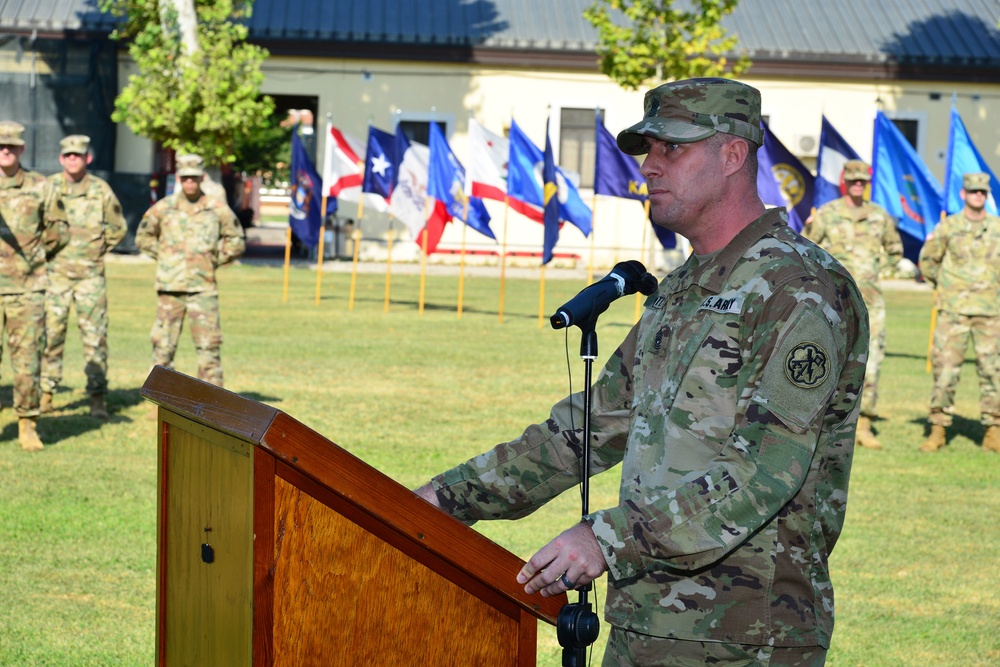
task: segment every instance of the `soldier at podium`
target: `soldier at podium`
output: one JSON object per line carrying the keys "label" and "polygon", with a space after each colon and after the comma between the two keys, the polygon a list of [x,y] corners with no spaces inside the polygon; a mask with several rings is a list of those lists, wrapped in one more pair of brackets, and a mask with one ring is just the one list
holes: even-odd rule
{"label": "soldier at podium", "polygon": [[[840,263],[790,229],[783,210],[765,210],[756,189],[757,151],[762,142],[759,91],[736,81],[711,78],[670,82],[646,93],[643,120],[617,135],[618,146],[628,154],[647,154],[641,169],[649,188],[652,221],[690,239],[694,254],[661,282],[641,318],[608,361],[593,387],[591,469],[595,474],[622,463],[619,505],[594,511],[541,548],[516,576],[528,593],[560,594],[609,574],[605,618],[611,627],[603,664],[608,667],[627,665],[823,665],[833,629],[833,593],[827,559],[842,530],[868,342],[867,312],[856,284]],[[579,482],[583,397],[578,394],[556,404],[545,422],[528,427],[522,435],[433,478],[416,493],[463,522],[523,517]]]}

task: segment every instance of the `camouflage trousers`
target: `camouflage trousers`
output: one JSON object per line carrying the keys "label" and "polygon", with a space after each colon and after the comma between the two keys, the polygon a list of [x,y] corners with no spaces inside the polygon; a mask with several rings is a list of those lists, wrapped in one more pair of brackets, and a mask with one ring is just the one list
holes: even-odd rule
{"label": "camouflage trousers", "polygon": [[869,322],[870,342],[861,402],[860,414],[873,419],[877,416],[878,384],[881,366],[885,356],[886,344],[886,316],[884,299],[880,294],[876,295],[865,294],[864,299],[868,308]]}
{"label": "camouflage trousers", "polygon": [[29,293],[0,295],[3,323],[6,333],[6,345],[10,354],[13,373],[13,407],[18,417],[31,417],[39,415],[41,353],[45,345],[45,292],[27,292]]}
{"label": "camouflage trousers", "polygon": [[51,281],[45,300],[46,315],[45,320],[47,343],[42,359],[41,382],[42,391],[52,393],[62,380],[63,372],[63,360],[70,310],[75,303],[78,325],[82,343],[87,393],[92,395],[107,393],[108,343],[108,310],[106,280],[102,275],[84,279]]}
{"label": "camouflage trousers", "polygon": [[929,423],[948,426],[952,423],[955,394],[970,336],[975,354],[980,393],[980,410],[982,423],[987,426],[1000,424],[1000,335],[1000,317],[960,315],[941,310],[938,314],[931,355],[934,383],[931,398]]}
{"label": "camouflage trousers", "polygon": [[703,642],[656,637],[628,631],[612,626],[603,661],[601,667],[703,667],[707,665],[717,665],[721,667],[822,667],[825,663],[827,650],[819,646],[803,647],[775,647],[713,642]]}
{"label": "camouflage trousers", "polygon": [[198,361],[198,379],[223,387],[223,373],[221,363],[221,353],[222,335],[218,291],[190,293],[159,292],[156,318],[151,331],[151,340],[153,349],[152,364],[172,367],[186,314],[190,319],[190,326]]}

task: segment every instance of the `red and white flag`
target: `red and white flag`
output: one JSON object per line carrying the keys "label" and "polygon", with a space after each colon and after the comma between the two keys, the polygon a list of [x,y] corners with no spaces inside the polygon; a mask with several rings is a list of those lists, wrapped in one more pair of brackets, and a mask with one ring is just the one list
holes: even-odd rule
{"label": "red and white flag", "polygon": [[[334,197],[343,201],[358,202],[363,194],[361,190],[364,177],[364,144],[355,138],[343,132],[328,122],[323,169],[323,188],[328,197]],[[388,210],[388,204],[380,197],[368,194],[364,197],[366,204],[380,211],[384,212]]]}
{"label": "red and white flag", "polygon": [[509,142],[507,138],[495,134],[482,127],[474,118],[469,118],[469,158],[466,168],[466,193],[474,197],[504,201],[507,193],[507,166],[509,150]]}

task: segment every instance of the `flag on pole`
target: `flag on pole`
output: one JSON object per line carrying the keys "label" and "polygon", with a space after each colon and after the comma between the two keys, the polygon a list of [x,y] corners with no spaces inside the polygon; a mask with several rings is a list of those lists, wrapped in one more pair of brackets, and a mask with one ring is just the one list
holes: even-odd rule
{"label": "flag on pole", "polygon": [[450,217],[465,221],[469,226],[484,235],[497,240],[489,225],[490,217],[479,197],[468,197],[465,193],[467,174],[465,169],[451,149],[439,125],[431,122],[430,129],[428,195],[438,201],[443,203]]}
{"label": "flag on pole", "polygon": [[322,182],[299,137],[299,128],[297,124],[292,131],[291,184],[289,211],[289,224],[293,232],[303,244],[311,248],[316,247],[318,243],[323,220],[322,205]]}
{"label": "flag on pole", "polygon": [[546,137],[543,161],[543,223],[544,227],[542,264],[546,264],[553,258],[554,248],[558,240],[560,227],[559,214],[559,200],[558,195],[559,189],[556,176],[556,169],[549,131],[549,122],[547,118],[546,127]]}
{"label": "flag on pole", "polygon": [[[543,222],[544,218],[543,211],[544,205],[542,172],[544,167],[544,153],[528,139],[513,120],[510,135],[507,188],[511,207],[525,215],[539,222]],[[590,235],[592,220],[591,211],[583,202],[576,187],[560,168],[555,166],[555,176],[558,187],[559,219],[569,222],[575,226],[586,236]]]}
{"label": "flag on pole", "polygon": [[[594,186],[595,194],[628,199],[644,202],[648,199],[648,187],[639,165],[633,157],[624,153],[618,148],[615,138],[604,125],[599,115],[596,119],[596,145]],[[675,248],[677,244],[676,235],[671,231],[650,221],[655,235],[665,249]]]}
{"label": "flag on pole", "polygon": [[986,202],[986,210],[993,215],[997,215],[995,193],[1000,192],[1000,183],[972,141],[956,108],[952,105],[950,119],[950,130],[945,172],[945,208],[948,213],[955,213],[965,208],[960,193],[963,187],[963,176],[967,173],[985,173],[989,175],[991,191]]}
{"label": "flag on pole", "polygon": [[369,126],[362,191],[368,193],[373,193],[382,197],[387,202],[391,200],[391,196],[398,177],[397,170],[399,166],[394,135],[378,129],[373,126]]}
{"label": "flag on pole", "polygon": [[[357,139],[335,127],[328,121],[327,126],[323,173],[323,188],[328,197],[356,203],[361,199],[365,172],[365,146]],[[366,203],[383,212],[389,210],[386,201],[380,196],[367,195],[365,199]]]}
{"label": "flag on pole", "polygon": [[817,160],[817,173],[814,186],[812,206],[818,208],[828,202],[843,196],[844,192],[841,181],[844,165],[848,160],[861,159],[854,149],[847,143],[823,115],[821,124],[820,145]]}
{"label": "flag on pole", "polygon": [[509,141],[504,137],[492,133],[481,126],[474,118],[469,118],[469,135],[470,157],[466,174],[466,193],[474,197],[504,201],[507,193],[507,164],[509,152]]}
{"label": "flag on pole", "polygon": [[[397,126],[393,140],[394,144],[394,154],[400,157],[397,170],[397,180],[390,203],[390,212],[408,228],[414,241],[423,248],[425,254],[431,254],[435,249],[443,233],[444,226],[450,219],[444,203],[433,199],[428,210],[428,190],[430,153],[428,145],[412,142],[405,136],[401,126]],[[427,228],[426,246],[423,230]]]}
{"label": "flag on pole", "polygon": [[884,207],[889,213],[898,219],[898,226],[904,245],[904,255],[916,263],[923,241],[939,221],[943,207],[943,195],[941,187],[911,145],[890,119],[878,110],[875,121],[872,190],[872,200]]}
{"label": "flag on pole", "polygon": [[764,132],[764,141],[757,153],[759,167],[757,184],[760,197],[765,204],[786,207],[790,226],[796,231],[801,231],[811,212],[814,196],[814,184],[815,178],[809,171],[778,139],[762,120],[761,125]]}

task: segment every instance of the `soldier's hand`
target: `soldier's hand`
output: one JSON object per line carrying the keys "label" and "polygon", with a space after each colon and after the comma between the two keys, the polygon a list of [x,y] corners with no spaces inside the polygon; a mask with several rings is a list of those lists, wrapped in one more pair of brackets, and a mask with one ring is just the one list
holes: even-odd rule
{"label": "soldier's hand", "polygon": [[517,576],[517,581],[525,586],[525,591],[530,594],[540,592],[543,597],[557,595],[591,582],[597,578],[607,570],[607,565],[599,544],[591,529],[588,525],[581,523],[566,530],[541,549],[526,563]]}

